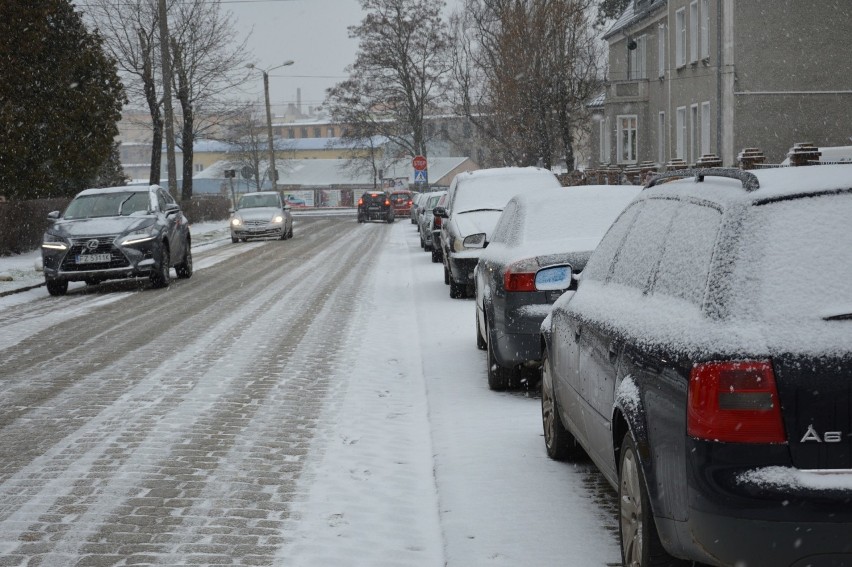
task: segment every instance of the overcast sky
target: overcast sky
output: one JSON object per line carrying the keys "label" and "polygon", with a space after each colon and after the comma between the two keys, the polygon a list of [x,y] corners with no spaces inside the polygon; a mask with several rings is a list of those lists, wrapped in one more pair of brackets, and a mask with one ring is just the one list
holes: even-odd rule
{"label": "overcast sky", "polygon": [[[303,112],[322,103],[326,89],[346,78],[345,68],[353,62],[358,42],[348,38],[347,26],[358,25],[363,16],[359,0],[221,0],[222,10],[233,14],[233,20],[239,37],[249,36],[249,48],[254,54],[258,67],[270,69],[288,60],[294,60],[294,65],[270,71],[270,99],[277,112],[297,100],[297,89],[301,89],[301,100]],[[253,95],[262,101],[262,77],[258,72],[257,87]],[[458,6],[462,0],[448,0],[447,5]]]}

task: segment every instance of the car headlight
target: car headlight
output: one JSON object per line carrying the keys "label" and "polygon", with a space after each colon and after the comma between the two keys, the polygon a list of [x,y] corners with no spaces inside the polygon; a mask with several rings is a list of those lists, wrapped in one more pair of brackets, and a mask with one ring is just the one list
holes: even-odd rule
{"label": "car headlight", "polygon": [[272,222],[274,224],[280,224],[284,222],[284,217],[281,215],[277,215],[273,217]]}
{"label": "car headlight", "polygon": [[58,250],[66,250],[69,248],[68,244],[65,239],[57,235],[49,233],[45,233],[43,239],[42,247],[47,249]]}
{"label": "car headlight", "polygon": [[238,227],[242,225],[242,221],[239,217],[235,217],[231,219],[230,223],[232,227]]}
{"label": "car headlight", "polygon": [[122,238],[119,243],[120,245],[125,246],[137,244],[154,240],[157,236],[156,228],[154,224],[147,226],[138,228],[132,232],[129,233]]}

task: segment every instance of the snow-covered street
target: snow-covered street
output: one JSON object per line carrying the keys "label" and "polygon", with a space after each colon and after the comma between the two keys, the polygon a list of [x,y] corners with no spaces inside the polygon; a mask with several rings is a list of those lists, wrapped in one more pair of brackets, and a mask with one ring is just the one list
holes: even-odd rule
{"label": "snow-covered street", "polygon": [[415,227],[407,222],[362,225],[347,217],[298,218],[293,240],[233,245],[228,242],[196,252],[196,275],[161,291],[125,282],[71,290],[67,297],[50,297],[42,287],[0,301],[0,565],[181,565],[380,566],[602,566],[619,564],[615,496],[593,465],[558,463],[547,459],[542,439],[538,396],[521,392],[493,393],[487,388],[484,353],[476,348],[472,300],[450,300],[439,265],[421,251]]}

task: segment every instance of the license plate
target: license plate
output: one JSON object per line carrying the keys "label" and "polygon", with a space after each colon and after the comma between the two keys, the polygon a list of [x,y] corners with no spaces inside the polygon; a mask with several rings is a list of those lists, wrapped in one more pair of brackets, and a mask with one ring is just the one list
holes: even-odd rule
{"label": "license plate", "polygon": [[76,258],[76,262],[79,264],[106,263],[111,261],[111,254],[88,254],[86,255],[78,255]]}

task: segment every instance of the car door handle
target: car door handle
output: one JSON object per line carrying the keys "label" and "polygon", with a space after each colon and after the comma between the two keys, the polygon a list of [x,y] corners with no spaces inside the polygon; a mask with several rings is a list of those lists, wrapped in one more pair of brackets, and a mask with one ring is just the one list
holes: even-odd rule
{"label": "car door handle", "polygon": [[579,340],[579,339],[581,335],[581,326],[580,328],[579,326],[574,328],[574,332],[575,340]]}

